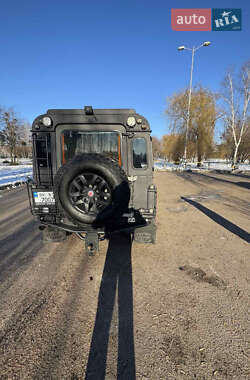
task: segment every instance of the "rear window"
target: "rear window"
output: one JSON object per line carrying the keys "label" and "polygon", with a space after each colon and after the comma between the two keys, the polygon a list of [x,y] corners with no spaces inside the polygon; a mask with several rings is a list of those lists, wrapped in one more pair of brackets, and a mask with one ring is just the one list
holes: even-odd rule
{"label": "rear window", "polygon": [[133,149],[133,164],[134,168],[147,168],[147,144],[145,139],[143,138],[134,138],[132,143]]}
{"label": "rear window", "polygon": [[98,153],[110,158],[117,160],[121,167],[121,153],[120,134],[117,132],[87,132],[67,130],[61,133],[61,144],[62,148],[61,150],[62,154],[61,159],[63,164],[73,157],[82,153]]}

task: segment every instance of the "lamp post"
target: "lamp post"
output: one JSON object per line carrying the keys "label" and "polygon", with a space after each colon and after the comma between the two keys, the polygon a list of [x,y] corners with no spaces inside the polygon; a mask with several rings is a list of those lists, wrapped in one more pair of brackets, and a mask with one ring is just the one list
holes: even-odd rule
{"label": "lamp post", "polygon": [[192,87],[193,66],[194,62],[194,54],[199,48],[208,46],[212,43],[209,41],[205,41],[200,45],[196,47],[190,48],[183,46],[179,46],[178,49],[180,51],[184,50],[188,50],[192,51],[192,58],[190,76],[189,92],[188,103],[187,118],[186,127],[185,136],[184,155],[184,167],[186,167],[187,155],[187,145],[188,135],[190,116],[190,107],[191,103]]}

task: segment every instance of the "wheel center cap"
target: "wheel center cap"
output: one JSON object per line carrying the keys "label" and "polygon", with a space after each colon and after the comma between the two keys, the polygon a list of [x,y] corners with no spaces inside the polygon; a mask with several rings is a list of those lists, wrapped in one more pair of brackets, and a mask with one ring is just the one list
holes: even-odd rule
{"label": "wheel center cap", "polygon": [[93,197],[94,195],[94,193],[91,189],[89,192],[88,190],[88,195],[89,197]]}

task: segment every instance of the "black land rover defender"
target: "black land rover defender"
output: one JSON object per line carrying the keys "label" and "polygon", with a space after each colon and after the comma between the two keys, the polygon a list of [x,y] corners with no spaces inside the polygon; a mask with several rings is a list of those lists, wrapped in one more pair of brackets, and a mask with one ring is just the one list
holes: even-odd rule
{"label": "black land rover defender", "polygon": [[109,237],[111,233],[118,231],[126,231],[133,234],[135,241],[146,243],[154,243],[156,234],[155,218],[156,214],[156,188],[153,182],[153,166],[152,145],[150,133],[150,127],[146,119],[131,109],[93,109],[90,105],[80,109],[49,109],[46,114],[38,116],[34,121],[32,125],[33,157],[33,179],[29,179],[27,183],[31,212],[38,218],[45,241],[60,241],[65,239],[68,234],[75,233],[85,241],[85,246],[88,252],[95,252],[98,248],[98,241]]}

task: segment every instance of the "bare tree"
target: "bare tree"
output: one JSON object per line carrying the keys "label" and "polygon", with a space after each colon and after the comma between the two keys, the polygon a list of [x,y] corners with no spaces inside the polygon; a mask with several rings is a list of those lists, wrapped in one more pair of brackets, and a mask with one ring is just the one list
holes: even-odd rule
{"label": "bare tree", "polygon": [[[201,160],[208,157],[212,150],[215,124],[220,115],[219,111],[216,105],[217,95],[213,93],[209,90],[200,86],[194,89],[190,107],[189,120],[188,143],[187,156],[190,158],[194,156],[194,148],[196,151],[196,156],[198,160],[198,167],[200,164]],[[175,134],[185,135],[186,131],[187,119],[188,115],[187,111],[188,97],[188,89],[174,94],[168,98],[166,113],[170,120],[170,131]],[[179,140],[178,151],[182,148],[181,140]]]}
{"label": "bare tree", "polygon": [[250,87],[250,60],[242,66],[239,79],[234,74],[233,70],[228,71],[224,79],[223,86],[223,90],[221,94],[224,104],[225,130],[230,130],[233,139],[234,145],[233,164],[233,168],[235,168],[237,161],[240,144],[241,144],[244,137],[248,132],[249,127],[249,123],[247,122],[249,113]]}
{"label": "bare tree", "polygon": [[1,134],[3,138],[3,139],[8,146],[9,151],[11,160],[11,164],[16,164],[16,148],[19,140],[19,136],[18,134],[20,127],[20,122],[17,117],[13,109],[6,110],[2,108],[1,107],[0,114],[0,124]]}
{"label": "bare tree", "polygon": [[4,145],[5,143],[5,137],[4,133],[0,130],[0,145]]}
{"label": "bare tree", "polygon": [[152,145],[153,155],[154,159],[156,159],[160,157],[162,153],[162,144],[161,140],[156,137],[153,136],[152,139]]}
{"label": "bare tree", "polygon": [[162,138],[162,150],[164,157],[168,159],[168,161],[170,161],[179,162],[183,156],[184,148],[184,135],[182,134],[171,134],[169,135],[164,135]]}
{"label": "bare tree", "polygon": [[21,145],[25,145],[30,146],[31,144],[31,126],[28,122],[24,121],[20,121],[20,125],[18,131],[18,139]]}
{"label": "bare tree", "polygon": [[[242,136],[241,142],[238,148],[237,157],[237,161],[239,162],[243,162],[250,159],[250,117],[249,117],[246,122],[247,123],[245,131],[243,135]],[[235,144],[233,136],[231,127],[227,126],[224,130],[222,135],[221,137],[223,149],[226,157],[232,161],[234,156],[235,150]],[[237,123],[236,128],[236,136],[240,136],[240,132],[241,124]]]}
{"label": "bare tree", "polygon": [[32,154],[32,147],[31,145],[27,145],[25,142],[21,142],[21,144],[20,144],[16,147],[16,151],[17,157],[24,158],[30,158]]}

